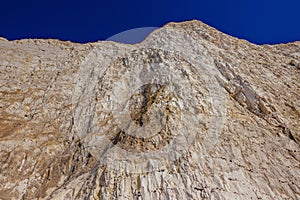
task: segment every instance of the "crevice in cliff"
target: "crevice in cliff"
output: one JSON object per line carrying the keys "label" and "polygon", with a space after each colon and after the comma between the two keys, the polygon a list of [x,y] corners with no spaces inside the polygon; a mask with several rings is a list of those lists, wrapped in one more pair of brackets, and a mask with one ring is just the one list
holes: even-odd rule
{"label": "crevice in cliff", "polygon": [[259,95],[255,91],[248,82],[236,73],[228,63],[223,64],[222,60],[216,59],[213,62],[223,77],[215,76],[221,86],[227,91],[230,96],[242,106],[248,110],[255,115],[265,120],[269,124],[276,127],[281,128],[283,133],[290,139],[297,143],[298,142],[293,135],[288,127],[283,121],[279,119],[278,115],[276,113],[274,106],[267,102],[267,100]]}

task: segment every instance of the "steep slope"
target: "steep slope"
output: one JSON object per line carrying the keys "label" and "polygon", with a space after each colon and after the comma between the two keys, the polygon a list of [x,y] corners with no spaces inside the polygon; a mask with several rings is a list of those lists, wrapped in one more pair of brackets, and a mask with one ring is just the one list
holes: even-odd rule
{"label": "steep slope", "polygon": [[78,44],[53,40],[26,40],[12,41],[0,40],[0,199],[224,199],[300,199],[300,156],[299,152],[300,134],[300,42],[285,44],[259,46],[224,34],[198,21],[180,23],[171,23],[153,32],[144,42],[134,45],[127,45],[104,41],[90,44]]}

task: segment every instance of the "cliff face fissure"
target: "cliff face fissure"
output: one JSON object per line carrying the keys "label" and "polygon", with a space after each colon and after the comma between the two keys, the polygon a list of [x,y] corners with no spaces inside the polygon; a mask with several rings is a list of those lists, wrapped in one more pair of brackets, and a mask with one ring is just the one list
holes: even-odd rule
{"label": "cliff face fissure", "polygon": [[231,69],[229,64],[222,64],[222,62],[214,60],[215,64],[218,69],[222,75],[225,79],[218,78],[218,82],[224,87],[231,97],[235,100],[242,106],[248,109],[252,113],[265,120],[270,125],[278,128],[282,130],[282,133],[295,142],[299,144],[299,141],[293,135],[290,130],[287,126],[278,116],[275,109],[265,98],[258,95],[248,82],[244,80]]}
{"label": "cliff face fissure", "polygon": [[155,31],[142,43],[133,45],[105,42],[82,44],[52,40],[40,40],[0,41],[0,199],[273,199],[300,199],[299,157],[300,127],[300,43],[258,46],[222,33],[198,21],[171,23]]}

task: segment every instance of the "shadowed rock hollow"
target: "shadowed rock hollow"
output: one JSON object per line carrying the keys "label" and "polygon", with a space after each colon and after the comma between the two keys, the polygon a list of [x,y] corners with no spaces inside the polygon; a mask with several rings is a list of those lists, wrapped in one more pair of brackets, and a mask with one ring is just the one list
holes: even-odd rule
{"label": "shadowed rock hollow", "polygon": [[285,44],[259,46],[224,34],[198,21],[170,23],[152,33],[140,44],[128,45],[104,41],[95,43],[79,44],[54,40],[40,40],[30,39],[15,41],[0,40],[0,199],[274,199],[300,199],[300,156],[299,152],[300,134],[300,42]]}

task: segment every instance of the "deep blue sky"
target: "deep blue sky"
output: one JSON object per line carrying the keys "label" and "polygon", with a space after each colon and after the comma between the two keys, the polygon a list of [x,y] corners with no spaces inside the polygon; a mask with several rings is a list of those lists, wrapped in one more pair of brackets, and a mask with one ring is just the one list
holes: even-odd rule
{"label": "deep blue sky", "polygon": [[156,27],[161,26],[170,21],[182,21],[194,19],[200,20],[228,34],[242,38],[258,44],[266,43],[270,44],[300,40],[300,0],[233,0],[229,1],[221,0],[154,0],[150,1],[142,0],[112,0],[108,1],[84,0],[62,1],[56,0],[3,0],[0,4],[0,36],[11,39],[31,38],[56,38],[62,40],[69,40],[75,42],[85,42],[103,40],[113,35],[126,30],[141,27]]}

